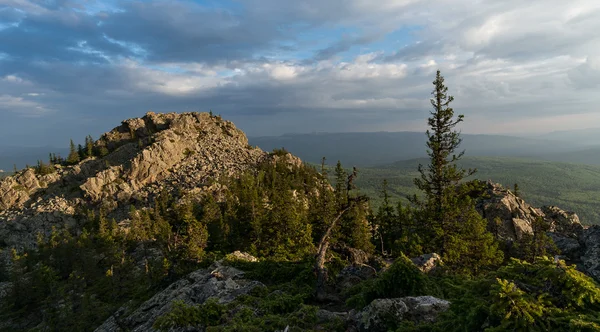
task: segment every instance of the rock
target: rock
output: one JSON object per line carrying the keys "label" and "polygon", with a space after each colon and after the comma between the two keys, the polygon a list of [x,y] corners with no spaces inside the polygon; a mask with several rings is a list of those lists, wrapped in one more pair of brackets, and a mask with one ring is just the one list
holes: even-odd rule
{"label": "rock", "polygon": [[124,306],[94,331],[101,332],[128,331],[136,332],[147,331],[156,331],[152,326],[156,319],[170,311],[174,301],[181,301],[188,305],[200,305],[210,298],[216,298],[219,303],[229,303],[239,296],[247,293],[257,287],[265,287],[260,282],[243,279],[243,272],[232,267],[217,264],[212,270],[201,269],[194,272],[172,284],[132,311]]}
{"label": "rock", "polygon": [[319,309],[316,314],[318,322],[320,323],[329,322],[337,320],[342,320],[342,321],[346,320],[348,316],[348,312],[332,312],[327,310]]}
{"label": "rock", "polygon": [[561,256],[565,256],[569,262],[578,262],[582,253],[582,247],[580,243],[577,239],[573,238],[557,233],[551,232],[547,232],[548,236],[552,239],[556,246],[560,251]]}
{"label": "rock", "polygon": [[[564,211],[557,207],[553,206],[545,206],[539,209],[531,206],[508,190],[498,184],[488,181],[482,193],[487,197],[478,199],[476,206],[481,215],[488,220],[489,228],[501,239],[511,242],[519,240],[526,234],[533,234],[533,230],[532,225],[535,220],[540,217],[549,225],[550,231],[576,239],[583,228],[578,217],[575,213]],[[496,225],[495,221],[498,217],[501,220],[500,225]]]}
{"label": "rock", "polygon": [[366,265],[350,265],[345,267],[340,271],[336,277],[336,287],[340,293],[342,293],[347,290],[361,282],[368,279],[374,278],[376,275],[376,271],[373,267]]}
{"label": "rock", "polygon": [[342,259],[344,259],[350,262],[350,264],[357,265],[362,265],[369,264],[372,258],[371,255],[360,249],[353,248],[346,246],[333,246],[332,250],[340,254]]}
{"label": "rock", "polygon": [[549,222],[551,225],[550,231],[572,237],[577,237],[582,230],[583,230],[583,226],[582,226],[578,216],[573,212],[565,211],[555,206],[543,206],[541,209],[544,214],[545,220]]}
{"label": "rock", "polygon": [[234,260],[248,262],[258,262],[257,258],[247,253],[238,251],[235,251],[225,257],[229,260]]}
{"label": "rock", "polygon": [[375,299],[371,303],[355,316],[359,331],[372,331],[376,332],[380,331],[384,332],[406,320],[409,320],[417,324],[435,322],[440,313],[449,309],[450,302],[429,296],[421,296],[417,297],[410,297],[386,299]]}
{"label": "rock", "polygon": [[518,218],[512,218],[513,227],[514,229],[515,239],[517,240],[521,240],[526,234],[530,235],[534,233],[531,222],[527,220]]}
{"label": "rock", "polygon": [[580,267],[584,272],[600,283],[600,226],[596,225],[584,229],[581,237],[581,241],[584,247],[583,254],[580,259],[582,263]]}
{"label": "rock", "polygon": [[[74,234],[80,231],[85,218],[75,211],[103,206],[109,220],[114,219],[120,225],[128,225],[129,207],[133,201],[140,208],[151,206],[153,199],[163,191],[179,194],[186,193],[192,198],[212,194],[221,199],[223,187],[217,184],[210,186],[206,185],[222,175],[234,175],[265,162],[271,162],[273,157],[257,148],[249,148],[245,134],[230,122],[206,113],[174,113],[160,114],[149,112],[144,117],[126,120],[119,126],[101,136],[93,145],[96,150],[104,149],[107,154],[101,157],[89,157],[76,165],[55,167],[55,173],[39,175],[31,168],[0,180],[0,249],[15,248],[20,250],[36,247],[37,234],[49,235],[53,227],[59,231],[68,227]],[[302,165],[298,158],[290,155],[283,158],[292,165]],[[0,259],[6,261],[5,254]]]}
{"label": "rock", "polygon": [[432,253],[430,254],[426,254],[410,259],[421,271],[425,273],[429,273],[436,270],[439,266],[443,265],[441,257],[436,253]]}

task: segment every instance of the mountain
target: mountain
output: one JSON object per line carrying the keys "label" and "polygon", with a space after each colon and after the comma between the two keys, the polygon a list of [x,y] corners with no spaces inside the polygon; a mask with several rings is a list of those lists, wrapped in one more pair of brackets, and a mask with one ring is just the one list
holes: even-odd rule
{"label": "mountain", "polygon": [[[255,145],[266,151],[270,151],[276,148],[284,148],[308,162],[319,163],[322,157],[326,157],[332,163],[338,160],[347,165],[360,166],[371,166],[387,164],[403,160],[425,157],[425,148],[426,137],[424,133],[416,132],[369,132],[365,133],[333,133],[311,134],[291,134],[279,136],[249,137],[250,144]],[[468,156],[504,156],[525,157],[538,156],[547,154],[572,151],[581,147],[578,143],[554,140],[495,135],[476,135],[462,134],[463,142],[460,148],[467,151]]]}
{"label": "mountain", "polygon": [[574,143],[583,146],[592,146],[600,144],[600,128],[586,128],[588,129],[567,130],[559,131],[555,131],[540,135],[532,136],[538,139],[549,140],[554,140]]}
{"label": "mountain", "polygon": [[[0,180],[0,330],[5,331],[330,331],[447,330],[514,329],[523,323],[512,315],[513,295],[540,327],[554,326],[556,330],[596,330],[600,296],[600,226],[583,227],[577,215],[552,206],[537,208],[491,180],[474,195],[473,222],[490,242],[482,246],[498,253],[496,263],[488,263],[479,273],[471,271],[479,252],[461,252],[467,268],[455,276],[449,255],[420,251],[408,259],[401,250],[390,257],[376,237],[386,226],[370,210],[369,200],[343,188],[352,188],[354,176],[347,177],[347,184],[336,189],[314,168],[282,149],[267,153],[248,144],[247,136],[230,122],[208,113],[152,114],[124,121],[81,152],[81,159],[29,167]],[[524,178],[546,178],[547,191],[575,190],[568,183],[594,190],[596,169],[556,168],[556,163],[541,162],[523,173]],[[360,168],[358,185],[373,190],[382,177],[395,174],[394,185],[402,190],[418,159],[378,168]],[[510,182],[526,162],[488,157],[464,162],[466,166],[474,164]],[[541,257],[551,236],[564,255],[553,259]],[[391,226],[415,225],[409,217],[397,215]],[[498,247],[511,257],[532,260],[503,259]],[[471,242],[471,232],[457,241]],[[419,233],[426,236],[428,230],[420,227]],[[523,180],[523,193],[529,189]],[[590,188],[583,185],[585,175]]]}
{"label": "mountain", "polygon": [[[600,194],[600,166],[571,164],[524,158],[494,157],[469,157],[463,158],[459,164],[465,168],[477,168],[477,173],[472,177],[486,181],[491,179],[510,188],[517,182],[520,189],[522,197],[535,206],[552,205],[557,205],[577,213],[584,224],[600,224],[600,212],[597,207]],[[361,191],[378,200],[380,188],[384,178],[388,181],[391,195],[398,198],[417,193],[412,180],[420,175],[417,171],[418,164],[428,165],[428,159],[413,159],[377,167],[360,169],[357,184]]]}
{"label": "mountain", "polygon": [[129,207],[132,203],[143,206],[162,191],[172,192],[176,191],[198,192],[214,190],[210,182],[221,176],[241,171],[256,164],[268,155],[261,150],[249,146],[245,135],[231,123],[205,113],[165,114],[148,113],[145,117],[126,120],[118,127],[103,135],[94,145],[96,150],[106,149],[107,156],[87,158],[75,166],[54,166],[55,171],[48,174],[38,174],[34,168],[25,169],[0,182],[0,237],[5,246],[17,245],[28,248],[35,246],[37,234],[49,235],[53,228],[78,227],[77,211],[82,207],[92,207],[101,204],[107,207],[108,217],[120,221],[129,218]]}

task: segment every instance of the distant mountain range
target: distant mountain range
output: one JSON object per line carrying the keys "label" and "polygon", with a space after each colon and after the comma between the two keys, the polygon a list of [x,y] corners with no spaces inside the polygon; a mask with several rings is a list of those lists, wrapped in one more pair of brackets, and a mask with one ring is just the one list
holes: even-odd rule
{"label": "distant mountain range", "polygon": [[[292,134],[277,136],[249,137],[250,144],[258,146],[264,150],[270,151],[276,148],[284,148],[306,161],[317,163],[325,156],[330,164],[340,160],[344,165],[367,166],[373,166],[387,164],[402,160],[425,157],[426,153],[425,147],[426,135],[421,132],[368,132],[366,133],[342,133]],[[536,138],[499,135],[484,135],[462,134],[463,142],[460,148],[466,150],[467,156],[481,156],[494,157],[499,156],[526,157],[577,163],[581,161],[587,161],[595,163],[596,158],[590,158],[585,151],[590,148],[590,141],[579,142],[574,139],[566,140],[553,139],[551,134]],[[565,135],[557,135],[565,139]]]}
{"label": "distant mountain range", "polygon": [[[271,151],[276,148],[284,148],[308,162],[319,163],[324,155],[330,164],[340,161],[345,165],[362,167],[383,165],[399,161],[425,157],[425,147],[426,137],[423,132],[360,132],[338,133],[288,134],[276,136],[249,137],[250,144],[255,145],[266,151]],[[600,129],[586,129],[582,130],[558,131],[536,136],[523,137],[504,135],[462,134],[463,142],[460,148],[465,150],[467,156],[493,157],[501,156],[516,157],[524,157],[554,161],[596,165],[600,165]],[[69,149],[48,146],[38,147],[23,147],[7,145],[0,145],[0,169],[11,172],[15,163],[18,168],[22,168],[27,164],[34,165],[39,160],[47,161],[49,152],[56,153],[66,157]]]}

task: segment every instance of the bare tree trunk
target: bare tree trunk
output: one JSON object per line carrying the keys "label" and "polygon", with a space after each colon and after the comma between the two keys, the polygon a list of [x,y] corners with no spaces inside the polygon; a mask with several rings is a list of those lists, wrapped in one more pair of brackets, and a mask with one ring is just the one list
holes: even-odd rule
{"label": "bare tree trunk", "polygon": [[320,240],[317,254],[317,258],[315,264],[315,270],[317,274],[316,295],[317,300],[322,301],[325,297],[325,288],[328,276],[326,267],[325,267],[327,251],[329,247],[329,240],[332,232],[337,223],[341,218],[345,212],[349,210],[351,206],[350,205],[345,208],[341,210],[334,220],[333,220]]}

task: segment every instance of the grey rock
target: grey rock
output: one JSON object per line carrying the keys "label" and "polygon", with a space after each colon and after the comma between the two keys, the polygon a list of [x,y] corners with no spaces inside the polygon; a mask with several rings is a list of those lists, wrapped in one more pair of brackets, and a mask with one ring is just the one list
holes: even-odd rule
{"label": "grey rock", "polygon": [[579,261],[583,249],[578,239],[570,237],[557,233],[551,232],[547,232],[548,236],[552,239],[556,246],[560,251],[561,256],[566,257],[568,261],[576,262]]}
{"label": "grey rock", "polygon": [[435,322],[440,313],[445,312],[450,307],[450,302],[430,296],[420,296],[418,297],[410,297],[386,299],[378,299],[374,300],[366,307],[355,315],[356,322],[359,331],[367,331],[382,332],[387,331],[391,327],[396,326],[403,321],[408,320],[417,324]]}
{"label": "grey rock", "polygon": [[[540,217],[547,223],[551,231],[572,238],[577,238],[583,227],[578,217],[575,213],[562,210],[555,206],[545,206],[541,208],[537,208],[533,207],[507,189],[498,184],[488,181],[483,193],[488,197],[478,200],[476,207],[482,216],[488,220],[488,223],[500,239],[512,242],[519,240],[526,234],[533,234],[533,222]],[[496,218],[500,218],[500,225],[495,224]]]}
{"label": "grey rock", "polygon": [[260,282],[243,279],[243,272],[232,267],[216,264],[209,269],[198,270],[177,281],[145,302],[137,308],[130,308],[124,307],[120,309],[94,331],[99,332],[130,331],[134,332],[149,331],[157,331],[152,327],[157,318],[167,313],[172,309],[174,301],[181,301],[188,305],[200,305],[210,298],[216,298],[219,303],[229,303],[239,296],[247,293],[257,287],[265,287]]}
{"label": "grey rock", "polygon": [[580,267],[584,272],[600,283],[600,226],[595,225],[588,228],[584,229],[581,239],[584,247],[583,254],[580,259],[582,263]]}
{"label": "grey rock", "polygon": [[365,280],[370,279],[375,277],[377,273],[374,267],[366,265],[350,265],[345,267],[340,271],[336,277],[336,286],[339,291],[343,293],[345,291]]}

